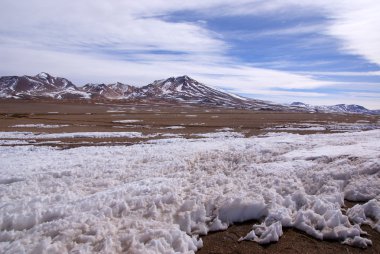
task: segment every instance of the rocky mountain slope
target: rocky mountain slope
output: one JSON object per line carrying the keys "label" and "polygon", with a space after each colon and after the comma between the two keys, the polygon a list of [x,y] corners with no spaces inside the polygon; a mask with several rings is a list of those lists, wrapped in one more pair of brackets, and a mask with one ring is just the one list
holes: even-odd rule
{"label": "rocky mountain slope", "polygon": [[111,84],[86,84],[83,88],[82,86],[81,90],[89,94],[89,96],[93,99],[127,99],[135,97],[135,95],[139,94],[140,90],[139,88],[118,82],[117,83]]}
{"label": "rocky mountain slope", "polygon": [[224,92],[205,85],[185,75],[186,76],[173,77],[166,79],[154,81],[155,82],[140,88],[139,98],[150,99],[157,99],[182,103],[227,107],[236,108],[248,108],[266,110],[283,110],[288,107],[263,101],[246,98]]}
{"label": "rocky mountain slope", "polygon": [[54,77],[46,73],[41,73],[35,76],[10,76],[0,77],[0,98],[43,98],[66,99],[74,99],[89,98],[89,94],[76,87],[73,83],[66,79],[58,77]]}

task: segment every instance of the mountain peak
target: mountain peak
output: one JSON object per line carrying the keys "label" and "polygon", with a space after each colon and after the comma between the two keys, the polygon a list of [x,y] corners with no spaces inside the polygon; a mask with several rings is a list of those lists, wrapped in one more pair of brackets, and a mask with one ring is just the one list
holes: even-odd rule
{"label": "mountain peak", "polygon": [[187,75],[182,75],[184,76],[179,76],[175,78],[177,79],[181,79],[190,80],[194,80]]}
{"label": "mountain peak", "polygon": [[290,104],[291,106],[306,107],[309,105],[302,102],[300,102],[296,101],[298,102],[293,102]]}
{"label": "mountain peak", "polygon": [[47,79],[53,77],[51,75],[45,72],[42,72],[38,74],[35,76],[38,78],[44,79]]}
{"label": "mountain peak", "polygon": [[176,80],[178,82],[193,81],[197,81],[195,80],[190,77],[186,75],[182,75],[184,76],[179,76],[174,78],[174,80]]}

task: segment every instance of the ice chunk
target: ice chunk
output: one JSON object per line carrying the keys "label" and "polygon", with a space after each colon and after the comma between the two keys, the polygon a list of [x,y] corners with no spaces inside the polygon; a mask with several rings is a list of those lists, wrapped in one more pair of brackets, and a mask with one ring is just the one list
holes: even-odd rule
{"label": "ice chunk", "polygon": [[358,204],[356,205],[350,209],[348,209],[347,214],[350,219],[351,220],[355,223],[362,224],[367,224],[379,232],[380,232],[380,202],[377,200],[373,199],[362,205]]}
{"label": "ice chunk", "polygon": [[226,200],[223,205],[219,208],[218,212],[218,216],[221,221],[231,225],[235,222],[241,222],[254,219],[259,219],[264,216],[267,215],[268,211],[266,206],[263,202],[257,201],[251,201],[244,199],[236,198],[238,199],[234,199]]}
{"label": "ice chunk", "polygon": [[277,221],[269,226],[263,225],[255,225],[253,230],[248,233],[245,237],[239,239],[239,241],[246,240],[255,241],[261,244],[267,244],[271,242],[277,242],[282,234],[283,234],[281,222]]}

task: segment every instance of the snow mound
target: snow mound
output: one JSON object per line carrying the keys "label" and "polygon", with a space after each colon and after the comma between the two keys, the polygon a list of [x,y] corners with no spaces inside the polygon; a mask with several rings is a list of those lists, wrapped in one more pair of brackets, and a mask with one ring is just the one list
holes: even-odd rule
{"label": "snow mound", "polygon": [[[366,247],[372,243],[364,235],[359,225],[366,223],[379,230],[380,170],[380,130],[363,132],[309,135],[299,135],[284,133],[268,135],[264,137],[246,138],[219,136],[215,139],[208,138],[192,140],[180,139],[170,139],[130,146],[88,147],[60,150],[51,147],[29,146],[0,147],[0,248],[4,253],[43,252],[49,253],[68,252],[91,253],[193,253],[203,245],[200,236],[216,230],[223,230],[234,223],[253,219],[259,221],[246,236],[242,236],[241,240],[252,240],[263,244],[278,241],[282,234],[283,227],[295,227],[318,239],[329,239],[360,247]],[[344,215],[341,211],[345,197],[367,201],[364,205],[355,205]]]}
{"label": "snow mound", "polygon": [[380,201],[378,200],[373,199],[362,205],[357,204],[352,208],[348,210],[347,214],[350,219],[354,222],[360,224],[367,224],[369,225],[376,230],[380,232]]}

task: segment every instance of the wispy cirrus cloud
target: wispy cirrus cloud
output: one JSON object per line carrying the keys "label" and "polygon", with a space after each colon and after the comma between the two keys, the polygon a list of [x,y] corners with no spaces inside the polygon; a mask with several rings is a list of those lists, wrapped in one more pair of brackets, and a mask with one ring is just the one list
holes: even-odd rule
{"label": "wispy cirrus cloud", "polygon": [[353,72],[341,71],[337,72],[325,71],[309,71],[305,72],[296,72],[300,74],[311,75],[319,75],[336,76],[380,76],[380,71],[361,71]]}

